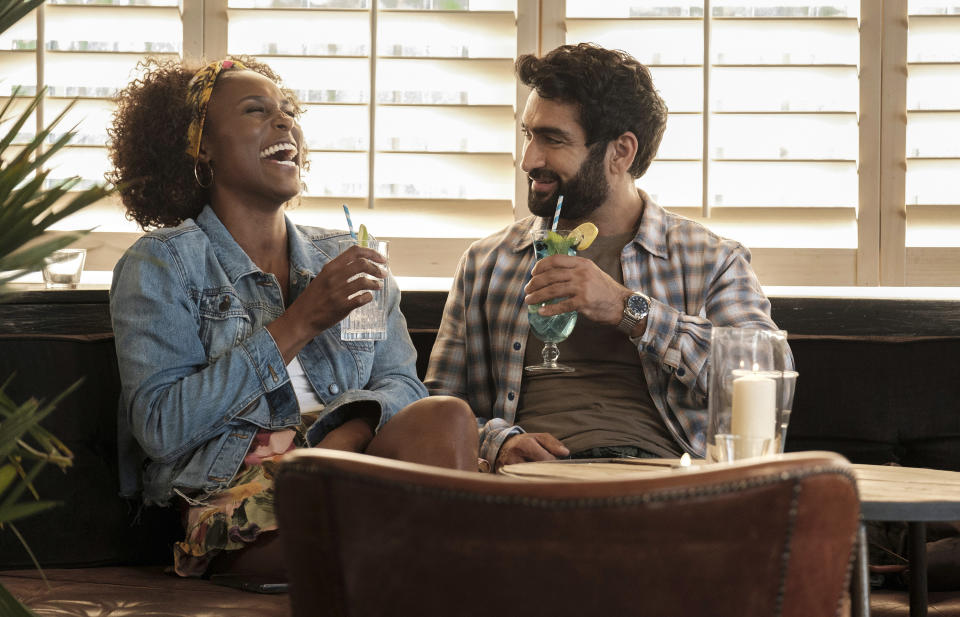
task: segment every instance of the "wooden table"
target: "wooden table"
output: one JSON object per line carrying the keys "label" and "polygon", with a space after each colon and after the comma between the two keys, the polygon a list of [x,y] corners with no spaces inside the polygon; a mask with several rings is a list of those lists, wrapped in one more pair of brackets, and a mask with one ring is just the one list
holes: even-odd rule
{"label": "wooden table", "polygon": [[[881,521],[906,521],[908,525],[908,554],[910,561],[910,617],[925,617],[927,613],[927,585],[926,522],[960,520],[960,472],[893,466],[853,465],[860,495],[862,520]],[[869,616],[869,587],[865,530],[861,522],[859,549],[857,559],[858,586],[862,586],[865,592],[860,595],[864,605],[854,607],[854,615]]]}
{"label": "wooden table", "polygon": [[[853,464],[861,502],[861,521],[852,592],[854,617],[870,617],[869,581],[866,534],[863,521],[906,521],[908,525],[908,540],[910,564],[910,617],[925,617],[927,613],[927,591],[925,522],[960,520],[960,472],[904,467]],[[499,473],[532,481],[561,479],[590,481],[652,472],[675,473],[681,467],[675,459],[595,459],[591,461],[556,461],[507,465]],[[693,466],[703,465],[703,461],[694,461]]]}

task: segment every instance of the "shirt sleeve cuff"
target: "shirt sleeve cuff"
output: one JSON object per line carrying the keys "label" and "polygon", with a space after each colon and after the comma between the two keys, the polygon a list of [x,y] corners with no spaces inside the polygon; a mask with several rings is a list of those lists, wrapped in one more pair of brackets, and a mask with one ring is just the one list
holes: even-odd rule
{"label": "shirt sleeve cuff", "polygon": [[676,332],[680,314],[677,310],[659,301],[651,299],[649,312],[647,318],[647,326],[642,336],[631,340],[639,345],[640,350],[661,359],[661,361],[676,368],[680,362],[679,354],[671,360],[669,352]]}
{"label": "shirt sleeve cuff", "polygon": [[495,418],[488,421],[481,429],[479,455],[493,465],[496,461],[502,444],[511,436],[526,432],[520,427],[515,425],[511,425],[501,418]]}
{"label": "shirt sleeve cuff", "polygon": [[375,391],[361,390],[350,390],[342,394],[329,404],[319,419],[307,430],[306,437],[308,444],[313,447],[332,431],[354,417],[356,408],[353,404],[360,402],[368,402],[376,404],[379,416],[375,430],[376,434],[390,418],[383,412],[387,407],[386,397],[381,393]]}

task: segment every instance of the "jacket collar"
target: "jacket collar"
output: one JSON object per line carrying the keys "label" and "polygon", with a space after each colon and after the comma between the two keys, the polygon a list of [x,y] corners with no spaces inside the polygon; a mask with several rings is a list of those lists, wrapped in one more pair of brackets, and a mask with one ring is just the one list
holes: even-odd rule
{"label": "jacket collar", "polygon": [[[262,272],[238,244],[210,206],[206,205],[195,220],[198,226],[209,238],[215,255],[229,278],[234,285],[242,276]],[[297,272],[306,277],[312,276],[312,272],[309,265],[312,261],[310,255],[315,252],[313,246],[292,221],[284,214],[287,232],[289,256],[292,272]]]}

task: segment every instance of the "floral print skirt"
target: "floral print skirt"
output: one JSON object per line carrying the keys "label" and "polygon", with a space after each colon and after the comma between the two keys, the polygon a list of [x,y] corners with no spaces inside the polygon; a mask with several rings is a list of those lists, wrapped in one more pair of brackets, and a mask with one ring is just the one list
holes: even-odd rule
{"label": "floral print skirt", "polygon": [[238,550],[253,542],[261,533],[278,529],[274,511],[273,462],[266,461],[261,464],[246,467],[239,472],[230,487],[206,499],[202,504],[189,506],[185,513],[186,538],[174,545],[174,570],[178,575],[186,577],[198,577],[203,575],[213,558],[225,550]]}

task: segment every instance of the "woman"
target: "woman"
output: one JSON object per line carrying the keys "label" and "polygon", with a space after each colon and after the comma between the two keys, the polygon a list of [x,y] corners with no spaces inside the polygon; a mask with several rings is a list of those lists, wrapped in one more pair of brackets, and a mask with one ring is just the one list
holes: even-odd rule
{"label": "woman", "polygon": [[[306,147],[298,121],[299,103],[268,67],[251,59],[215,62],[195,72],[176,62],[147,61],[143,75],[119,94],[111,136],[112,180],[118,184],[128,216],[145,228],[160,227],[138,240],[115,266],[111,295],[111,309],[122,387],[120,413],[122,489],[129,495],[141,491],[146,504],[176,503],[183,511],[187,537],[175,547],[175,571],[184,576],[223,571],[274,572],[280,567],[271,479],[271,464],[291,448],[312,446],[345,450],[461,469],[477,469],[477,434],[474,416],[462,400],[443,397],[429,397],[415,373],[415,353],[399,308],[399,292],[378,252],[355,246],[338,256],[338,240],[346,234],[294,225],[284,216],[284,204],[299,194]],[[388,301],[388,337],[383,342],[341,342],[339,323],[351,310],[371,300],[369,291],[384,286]],[[363,272],[378,278],[354,277]]]}

